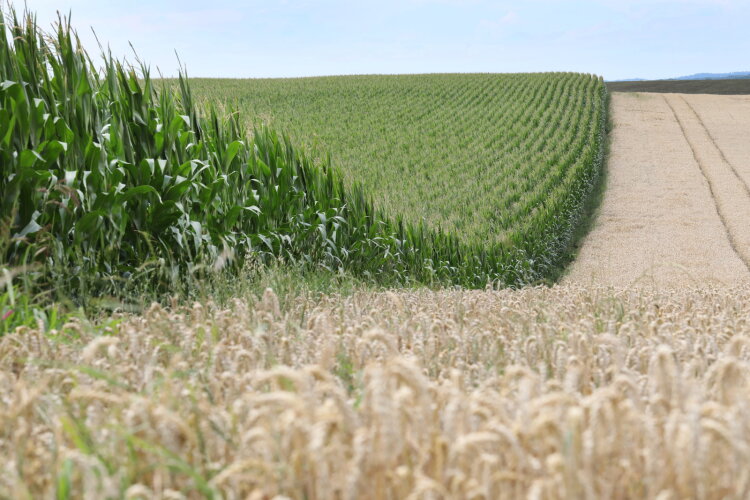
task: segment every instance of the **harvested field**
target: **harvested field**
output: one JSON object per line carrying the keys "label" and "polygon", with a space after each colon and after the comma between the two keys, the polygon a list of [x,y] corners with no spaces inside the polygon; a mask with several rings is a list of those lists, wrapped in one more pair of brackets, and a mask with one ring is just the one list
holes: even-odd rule
{"label": "harvested field", "polygon": [[254,304],[238,301],[226,311],[207,304],[170,312],[155,305],[144,316],[120,319],[105,331],[74,323],[52,337],[25,329],[0,339],[0,496],[4,498],[274,498],[277,494],[289,498],[746,498],[750,493],[750,288],[672,292],[627,291],[561,286],[497,292],[469,291],[362,293],[346,298],[300,299],[284,309],[270,290]]}
{"label": "harvested field", "polygon": [[596,225],[585,241],[578,257],[566,278],[567,282],[603,284],[616,286],[639,285],[662,287],[697,286],[703,284],[728,285],[747,282],[750,278],[750,227],[747,223],[747,215],[750,211],[750,97],[701,95],[614,93],[612,99],[612,112],[615,125],[608,165],[608,183]]}

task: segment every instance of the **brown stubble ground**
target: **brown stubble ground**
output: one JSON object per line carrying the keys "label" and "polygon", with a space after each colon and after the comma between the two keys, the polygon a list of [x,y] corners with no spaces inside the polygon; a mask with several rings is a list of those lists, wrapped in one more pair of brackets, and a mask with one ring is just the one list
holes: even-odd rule
{"label": "brown stubble ground", "polygon": [[746,223],[750,208],[750,192],[741,180],[750,178],[750,141],[748,135],[750,116],[750,97],[667,94],[641,94],[613,93],[611,108],[614,124],[608,168],[608,182],[596,225],[586,239],[564,282],[622,287],[637,285],[661,288],[747,283],[750,278],[750,225]]}

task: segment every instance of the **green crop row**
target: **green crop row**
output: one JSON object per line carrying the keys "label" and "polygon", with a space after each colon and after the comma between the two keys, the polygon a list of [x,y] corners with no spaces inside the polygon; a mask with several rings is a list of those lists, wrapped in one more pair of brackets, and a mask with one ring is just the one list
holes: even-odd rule
{"label": "green crop row", "polygon": [[348,186],[360,183],[378,207],[413,224],[424,222],[428,227],[449,232],[465,243],[482,245],[537,240],[540,227],[546,224],[545,206],[553,199],[552,193],[561,183],[572,182],[578,175],[579,165],[589,162],[588,152],[596,154],[600,139],[603,85],[597,77],[567,73],[536,74],[459,74],[358,76],[247,80],[195,79],[191,82],[196,95],[229,102],[248,119],[260,119],[277,129],[286,131],[295,142],[331,155],[334,165],[341,170]]}
{"label": "green crop row", "polygon": [[[103,67],[98,71],[63,18],[53,36],[40,34],[32,17],[19,19],[13,11],[0,39],[0,241],[0,266],[33,281],[34,289],[59,291],[81,303],[91,296],[121,295],[139,285],[164,294],[217,271],[231,276],[246,260],[266,262],[280,258],[307,266],[341,270],[388,284],[437,283],[482,287],[490,282],[516,286],[543,278],[559,257],[601,163],[605,89],[599,79],[583,75],[497,77],[514,90],[509,95],[488,84],[478,95],[457,95],[468,111],[464,116],[452,116],[440,107],[441,96],[433,96],[441,120],[431,119],[437,136],[443,121],[447,130],[466,129],[456,143],[477,140],[488,145],[485,153],[505,158],[503,151],[515,151],[517,162],[506,166],[501,176],[479,158],[456,169],[436,162],[427,168],[441,181],[422,191],[406,192],[412,185],[411,172],[401,172],[403,200],[441,191],[440,198],[453,191],[457,206],[487,205],[501,222],[504,238],[461,237],[460,226],[433,224],[431,220],[385,214],[386,204],[373,205],[370,175],[373,163],[362,166],[362,183],[352,182],[352,169],[344,177],[326,161],[315,161],[265,125],[247,132],[238,113],[220,111],[213,105],[196,106],[189,81],[182,77],[174,84],[153,82],[145,65],[137,70],[103,54]],[[496,100],[503,112],[492,111],[499,134],[476,127],[470,107],[485,98]],[[493,180],[476,186],[498,185],[490,191],[468,193],[462,184],[469,177]],[[371,95],[369,104],[358,109],[356,97],[345,102],[352,108],[342,121],[377,107]],[[428,164],[432,159],[418,148],[410,153],[416,164]],[[382,179],[393,179],[394,171],[384,161]],[[421,92],[413,79],[414,83],[403,99]],[[419,133],[403,126],[404,137],[419,137]],[[454,145],[442,151],[447,163]],[[397,154],[400,138],[391,144]]]}

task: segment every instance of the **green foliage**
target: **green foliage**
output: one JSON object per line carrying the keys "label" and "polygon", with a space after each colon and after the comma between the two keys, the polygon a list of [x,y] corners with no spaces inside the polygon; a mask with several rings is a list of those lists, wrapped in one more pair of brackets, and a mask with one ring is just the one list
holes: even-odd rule
{"label": "green foliage", "polygon": [[[270,129],[258,129],[251,139],[234,114],[221,116],[214,107],[202,113],[193,105],[189,86],[181,77],[178,94],[156,89],[145,66],[139,72],[105,56],[102,74],[96,72],[64,19],[53,42],[45,41],[30,18],[23,25],[14,17],[0,50],[1,61],[0,112],[1,213],[10,223],[12,241],[4,255],[10,267],[37,261],[45,265],[35,278],[40,288],[55,288],[82,300],[93,294],[119,294],[145,283],[166,291],[251,255],[262,260],[281,257],[331,268],[344,266],[338,254],[357,244],[359,260],[368,256],[363,239],[386,236],[373,223],[364,199],[351,205],[360,207],[353,228],[341,217],[352,212],[345,207],[341,184],[329,168],[316,166]],[[375,241],[371,250],[379,255],[391,243]]]}
{"label": "green foliage", "polygon": [[40,306],[44,303],[37,297],[10,283],[10,277],[6,273],[4,277],[0,276],[0,312],[0,335],[10,332],[21,326],[32,328],[38,328],[43,331],[48,331],[52,329],[61,328],[67,318],[66,314],[61,314],[60,308],[53,305]]}
{"label": "green foliage", "polygon": [[[513,286],[543,278],[564,248],[601,162],[604,88],[599,79],[583,75],[499,77],[500,86],[485,86],[479,95],[456,96],[468,113],[460,119],[448,112],[433,120],[436,137],[445,137],[440,125],[462,135],[443,152],[444,165],[418,148],[404,150],[399,141],[417,142],[423,131],[402,126],[405,139],[395,139],[391,148],[436,174],[436,183],[410,195],[419,197],[435,191],[434,204],[447,214],[444,222],[425,216],[426,223],[411,216],[390,218],[371,202],[373,163],[362,163],[363,185],[346,181],[327,161],[316,162],[264,125],[248,134],[238,114],[195,105],[190,83],[182,76],[173,84],[152,82],[146,65],[134,70],[104,53],[102,70],[97,71],[64,18],[51,38],[41,35],[31,15],[20,22],[14,11],[0,41],[0,218],[7,221],[8,243],[1,246],[0,268],[25,269],[24,281],[36,290],[53,291],[80,304],[99,297],[195,290],[197,283],[218,273],[230,279],[246,260],[267,264],[282,259],[304,268],[341,272],[383,284],[440,283],[482,288],[489,282]],[[472,139],[477,130],[472,103],[486,94],[505,111],[491,110],[501,132]],[[470,162],[464,155],[459,169],[447,166],[457,145],[486,143],[485,153],[501,160]],[[494,215],[494,226],[481,221],[459,231],[461,217],[483,205]],[[343,123],[376,107],[371,96],[369,105],[340,117]],[[403,171],[401,199],[406,200],[412,173]],[[389,155],[382,164],[382,179],[393,179]],[[471,176],[477,178],[476,191],[463,186]],[[449,102],[436,93],[431,102]],[[403,113],[415,113],[418,109],[405,106]],[[453,204],[442,203],[451,193],[452,189]],[[409,214],[404,204],[397,214]],[[516,128],[499,123],[521,123]]]}
{"label": "green foliage", "polygon": [[385,213],[404,216],[405,222],[441,229],[470,244],[519,243],[537,239],[539,230],[548,222],[547,205],[567,196],[585,165],[599,145],[602,85],[597,77],[569,73],[546,73],[538,74],[455,74],[323,77],[316,78],[235,80],[191,79],[195,93],[213,100],[224,100],[239,108],[247,118],[261,117],[275,128],[287,131],[296,143],[305,143],[331,155],[349,187],[359,182]]}

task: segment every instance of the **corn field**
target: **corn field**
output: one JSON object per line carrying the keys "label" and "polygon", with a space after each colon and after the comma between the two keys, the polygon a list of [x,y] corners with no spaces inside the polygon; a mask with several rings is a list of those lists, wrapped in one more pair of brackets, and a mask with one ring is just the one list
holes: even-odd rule
{"label": "corn field", "polygon": [[[189,292],[208,275],[224,272],[227,280],[249,260],[267,263],[280,258],[312,268],[348,273],[385,285],[450,284],[481,288],[489,284],[516,286],[544,279],[560,264],[602,163],[605,92],[601,79],[586,75],[562,74],[497,77],[466,77],[467,94],[451,97],[459,87],[454,78],[443,87],[424,76],[424,87],[436,91],[434,102],[454,102],[470,111],[443,131],[440,120],[430,118],[431,132],[412,126],[394,146],[424,135],[442,143],[456,126],[465,127],[466,154],[479,159],[478,167],[444,165],[443,159],[455,149],[448,140],[441,149],[419,142],[408,156],[413,167],[435,173],[431,198],[405,182],[398,197],[426,200],[424,221],[408,216],[409,205],[376,205],[371,173],[380,160],[362,169],[364,183],[346,183],[344,174],[327,160],[316,161],[293,141],[263,125],[246,131],[241,115],[212,102],[198,105],[186,77],[174,82],[153,82],[146,64],[134,69],[103,53],[99,70],[80,46],[68,19],[61,19],[54,34],[43,35],[31,15],[20,18],[11,11],[0,44],[0,217],[4,221],[0,238],[4,283],[81,306],[92,297],[133,297],[148,292],[160,297],[178,290]],[[383,175],[391,179],[405,164],[390,161],[383,160]],[[475,140],[471,124],[487,104],[489,112]],[[476,209],[480,220],[472,222],[460,206]],[[499,237],[478,237],[480,228]],[[479,191],[472,191],[468,178],[475,178]],[[407,104],[401,113],[414,114]],[[454,193],[445,183],[452,178]]]}
{"label": "corn field", "polygon": [[295,299],[283,307],[272,290],[253,301],[238,300],[226,309],[207,303],[168,309],[155,305],[142,316],[114,318],[99,327],[75,321],[50,335],[28,328],[0,338],[0,493],[1,498],[306,498],[311,499],[494,498],[746,498],[750,493],[750,289],[667,292],[560,287],[502,291],[400,291]]}
{"label": "corn field", "polygon": [[558,211],[557,200],[564,199],[598,152],[603,88],[598,77],[567,73],[541,73],[537,74],[461,74],[354,76],[283,79],[194,79],[190,82],[196,95],[230,103],[249,117],[289,133],[294,142],[331,155],[331,161],[340,169],[348,186],[359,182],[386,213],[402,215],[407,222],[441,228],[468,243],[511,243],[522,248],[544,223],[546,210]]}

